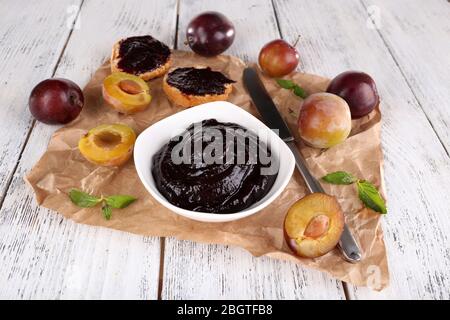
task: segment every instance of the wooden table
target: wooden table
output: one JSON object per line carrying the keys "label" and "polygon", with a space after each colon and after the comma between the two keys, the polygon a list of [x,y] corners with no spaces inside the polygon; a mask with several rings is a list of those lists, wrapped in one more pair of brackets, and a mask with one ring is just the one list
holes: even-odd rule
{"label": "wooden table", "polygon": [[[0,24],[0,145],[0,298],[17,299],[115,298],[160,299],[216,298],[281,299],[411,299],[450,299],[450,3],[444,0],[342,0],[338,1],[324,0],[229,0],[225,1],[187,0],[134,0],[130,1],[72,0],[50,1],[0,0],[1,15]],[[281,37],[293,43],[301,34],[299,48],[301,59],[299,70],[331,77],[347,69],[365,70],[376,79],[382,100],[383,123],[382,130],[389,212],[383,219],[391,276],[391,286],[381,293],[341,283],[320,272],[309,270],[292,263],[254,257],[238,248],[140,236],[77,224],[37,205],[23,178],[44,151],[51,135],[57,128],[35,122],[28,111],[27,100],[32,87],[43,79],[54,76],[69,78],[83,87],[95,70],[110,54],[111,44],[121,37],[142,34],[151,34],[175,48],[184,48],[186,25],[194,15],[209,9],[222,12],[235,23],[237,35],[235,42],[228,52],[248,61],[256,61],[259,50],[268,41]]]}

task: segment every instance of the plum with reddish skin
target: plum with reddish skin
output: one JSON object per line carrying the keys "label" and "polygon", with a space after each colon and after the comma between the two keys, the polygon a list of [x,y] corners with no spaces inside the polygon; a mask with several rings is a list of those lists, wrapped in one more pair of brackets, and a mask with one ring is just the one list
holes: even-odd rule
{"label": "plum with reddish skin", "polygon": [[208,57],[217,55],[222,53],[232,45],[235,37],[235,31],[233,23],[225,16],[219,12],[209,11],[201,14],[192,19],[188,25],[186,32],[187,41],[191,49],[197,54]]}
{"label": "plum with reddish skin", "polygon": [[313,94],[309,96],[304,100],[300,110],[298,121],[298,128],[300,136],[308,145],[317,148],[329,148],[345,141],[351,131],[352,126],[350,110],[348,105],[345,100],[334,94],[322,92]]}
{"label": "plum with reddish skin", "polygon": [[280,77],[288,74],[295,70],[299,62],[299,54],[295,48],[285,41],[281,39],[277,39],[270,42],[265,45],[260,51],[258,60],[261,68],[264,73],[271,77]]}
{"label": "plum with reddish skin", "polygon": [[77,84],[67,79],[55,78],[51,78],[43,81],[36,85],[32,91],[29,98],[29,108],[31,113],[37,120],[47,124],[65,124],[70,122],[76,118],[81,111],[84,104],[84,97],[82,91]]}
{"label": "plum with reddish skin", "polygon": [[321,193],[313,193],[304,197],[293,204],[286,215],[284,223],[284,234],[286,242],[291,250],[297,255],[301,257],[314,258],[321,256],[332,250],[337,244],[343,231],[345,220],[341,207],[335,197]]}
{"label": "plum with reddish skin", "polygon": [[351,112],[352,118],[360,118],[370,113],[379,103],[379,97],[375,81],[367,74],[363,72],[353,71],[346,71],[335,77],[330,83],[327,89],[327,92],[335,94],[341,97],[348,103]]}

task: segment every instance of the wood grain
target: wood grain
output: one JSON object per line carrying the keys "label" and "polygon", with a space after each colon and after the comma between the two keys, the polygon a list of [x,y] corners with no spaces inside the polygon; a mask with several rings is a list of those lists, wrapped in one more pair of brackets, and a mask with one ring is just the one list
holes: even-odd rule
{"label": "wood grain", "polygon": [[363,0],[363,5],[372,13],[373,19],[379,20],[379,27],[378,31],[403,74],[416,99],[419,103],[445,147],[448,155],[450,151],[450,114],[449,110],[450,92],[449,88],[450,80],[450,2],[440,0],[432,0],[427,2],[402,0],[397,1],[379,0],[371,1]]}
{"label": "wood grain", "polygon": [[[160,247],[159,239],[142,237],[109,230],[79,225],[37,206],[22,178],[43,152],[55,127],[37,124],[32,130],[32,121],[27,109],[28,93],[37,82],[52,75],[55,68],[58,76],[66,77],[84,85],[98,66],[108,57],[111,44],[121,36],[150,33],[169,43],[174,43],[177,1],[117,1],[85,0],[74,30],[72,18],[82,0],[32,1],[1,1],[2,15],[0,22],[0,84],[3,106],[0,112],[0,202],[2,206],[0,213],[0,298],[13,299],[54,298],[130,298],[153,299],[157,297]],[[389,288],[379,293],[366,288],[348,287],[352,299],[393,298],[448,299],[450,295],[449,209],[450,205],[447,183],[450,177],[449,148],[450,140],[448,111],[450,70],[449,49],[449,4],[442,0],[421,1],[349,0],[336,2],[320,0],[282,0],[274,2],[282,35],[292,43],[300,33],[301,70],[331,77],[347,69],[361,69],[374,75],[383,100],[383,141],[389,212],[383,223],[388,250],[392,281]],[[262,258],[255,258],[239,248],[199,244],[169,238],[165,242],[162,298],[277,298],[321,298],[344,299],[341,284],[316,271],[304,270],[293,264]],[[261,46],[279,35],[271,1],[181,1],[178,46],[183,49],[184,31],[189,20],[197,13],[209,9],[223,12],[236,23],[237,39],[228,52],[249,61],[254,61]],[[379,7],[381,28],[373,28],[374,11]]]}
{"label": "wood grain", "polygon": [[1,2],[2,12],[0,22],[0,70],[1,78],[0,83],[2,102],[0,110],[0,142],[1,146],[0,153],[0,204],[3,198],[32,125],[32,117],[28,110],[28,94],[36,83],[40,80],[50,76],[59,58],[60,53],[71,30],[71,25],[69,19],[70,15],[66,10],[72,6],[76,9],[80,1],[63,0],[56,3],[52,1],[32,2],[20,1],[5,1]]}
{"label": "wood grain", "polygon": [[256,258],[241,248],[217,245],[210,245],[177,240],[172,238],[166,240],[162,299],[301,299],[345,299],[341,282],[330,279],[325,273],[313,270],[306,270],[292,263],[264,257]]}
{"label": "wood grain", "polygon": [[[450,298],[450,263],[449,240],[450,220],[448,216],[450,204],[447,182],[450,177],[450,161],[445,151],[392,55],[375,28],[366,27],[371,24],[366,9],[360,2],[347,0],[338,2],[309,0],[300,2],[288,0],[274,2],[282,33],[292,43],[300,33],[302,38],[298,47],[302,61],[302,70],[331,77],[348,69],[364,70],[373,76],[377,83],[382,100],[383,123],[382,128],[382,140],[385,156],[385,175],[389,213],[382,219],[388,251],[391,279],[391,286],[379,294],[367,288],[356,288],[349,286],[351,298],[401,298],[405,299],[418,298]],[[375,267],[367,272],[377,272]],[[368,283],[375,287],[376,281]],[[408,21],[415,18],[410,16]]]}
{"label": "wood grain", "polygon": [[[256,258],[239,248],[233,248],[226,246],[201,244],[169,238],[166,241],[164,259],[164,272],[162,292],[162,299],[303,299],[345,299],[341,283],[326,276],[316,271],[306,270],[295,264],[264,258]],[[223,2],[201,1],[195,1],[182,1],[179,11],[178,46],[183,49],[184,35],[187,25],[192,17],[201,12],[208,10],[220,11],[234,22],[236,30],[236,38],[234,43],[227,53],[235,55],[247,61],[256,61],[259,50],[267,42],[275,38],[280,38],[271,1],[239,1],[235,0]]]}
{"label": "wood grain", "polygon": [[[0,212],[0,298],[65,298],[79,298],[101,299],[105,298],[126,299],[156,299],[157,295],[159,272],[160,242],[158,238],[148,238],[106,229],[90,227],[73,223],[46,209],[38,208],[30,190],[24,183],[23,178],[44,151],[51,135],[56,127],[37,124],[32,132],[16,171]],[[173,43],[176,18],[176,1],[89,1],[85,0],[80,15],[79,28],[74,29],[57,69],[55,75],[71,79],[81,86],[85,85],[93,73],[109,55],[113,43],[121,37],[140,34],[151,34],[168,43]],[[60,16],[65,12],[65,7],[60,7],[61,12],[49,10],[49,17]],[[37,31],[26,24],[22,33]],[[33,82],[49,76],[49,73],[41,73]],[[50,34],[51,28],[37,29],[44,34]],[[28,129],[24,126],[15,128],[20,132]],[[14,95],[30,90],[20,91],[14,90]],[[46,49],[55,50],[48,43]],[[31,33],[30,38],[37,36]]]}

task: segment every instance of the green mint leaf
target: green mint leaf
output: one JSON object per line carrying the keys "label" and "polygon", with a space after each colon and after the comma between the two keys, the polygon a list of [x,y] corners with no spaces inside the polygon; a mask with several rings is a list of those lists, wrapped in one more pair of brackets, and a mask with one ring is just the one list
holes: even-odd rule
{"label": "green mint leaf", "polygon": [[102,207],[102,211],[103,215],[106,220],[110,220],[112,215],[112,209],[109,205],[104,203]]}
{"label": "green mint leaf", "polygon": [[383,214],[387,214],[387,209],[384,200],[377,189],[373,184],[369,182],[364,180],[359,180],[361,181],[357,181],[358,190],[358,194],[360,199],[365,205],[367,207],[375,211]]}
{"label": "green mint leaf", "polygon": [[308,96],[307,95],[304,89],[297,85],[295,85],[293,89],[294,94],[304,99]]}
{"label": "green mint leaf", "polygon": [[126,207],[136,200],[137,199],[133,197],[128,195],[114,195],[106,198],[106,201],[107,205],[117,209],[125,208]]}
{"label": "green mint leaf", "polygon": [[73,189],[69,191],[69,196],[72,202],[79,207],[88,208],[92,207],[98,204],[101,200],[101,199],[94,196],[88,194],[77,189]]}
{"label": "green mint leaf", "polygon": [[342,185],[348,185],[353,183],[357,181],[357,180],[354,176],[349,173],[342,171],[338,171],[327,174],[323,178],[322,176],[322,180],[326,182],[331,184]]}
{"label": "green mint leaf", "polygon": [[294,82],[290,80],[284,79],[277,79],[276,81],[279,86],[285,89],[292,89],[296,86]]}

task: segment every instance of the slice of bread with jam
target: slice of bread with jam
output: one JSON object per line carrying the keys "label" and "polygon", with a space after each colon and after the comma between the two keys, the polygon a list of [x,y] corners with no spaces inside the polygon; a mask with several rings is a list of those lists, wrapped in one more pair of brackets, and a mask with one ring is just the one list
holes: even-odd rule
{"label": "slice of bread with jam", "polygon": [[124,38],[115,43],[112,50],[111,63],[111,72],[126,72],[138,76],[144,80],[148,80],[162,76],[167,72],[171,64],[171,51],[169,47],[163,43],[149,35],[139,36]]}
{"label": "slice of bread with jam", "polygon": [[165,76],[163,82],[163,90],[171,101],[176,104],[185,107],[190,107],[209,102],[227,100],[232,90],[232,84],[236,82],[228,78],[220,72],[211,70],[209,67],[180,67],[169,71]]}

